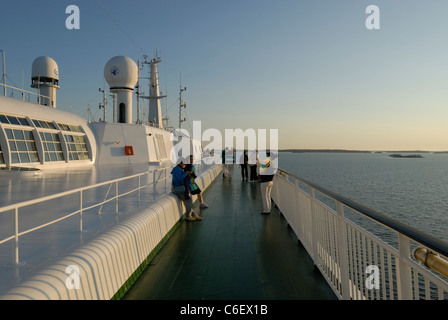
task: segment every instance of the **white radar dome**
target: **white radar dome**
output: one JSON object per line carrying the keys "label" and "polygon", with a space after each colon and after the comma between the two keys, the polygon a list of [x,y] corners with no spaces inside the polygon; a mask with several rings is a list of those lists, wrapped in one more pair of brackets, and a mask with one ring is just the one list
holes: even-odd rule
{"label": "white radar dome", "polygon": [[51,58],[46,56],[42,56],[35,59],[32,65],[32,79],[36,81],[39,77],[43,81],[47,79],[59,80],[59,72],[57,63]]}
{"label": "white radar dome", "polygon": [[122,89],[133,90],[138,80],[138,67],[135,62],[131,59],[125,56],[115,56],[108,61],[105,66],[104,71],[104,76],[109,85],[111,90],[117,90]]}

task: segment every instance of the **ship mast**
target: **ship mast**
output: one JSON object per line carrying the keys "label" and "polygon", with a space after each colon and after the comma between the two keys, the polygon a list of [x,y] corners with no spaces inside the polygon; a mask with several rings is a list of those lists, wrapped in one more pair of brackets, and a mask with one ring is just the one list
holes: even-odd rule
{"label": "ship mast", "polygon": [[182,119],[182,108],[186,108],[186,103],[183,103],[182,96],[182,92],[185,91],[186,91],[186,87],[184,87],[182,88],[181,80],[180,83],[179,100],[179,129],[183,128],[182,127],[182,122],[186,121],[186,118]]}
{"label": "ship mast", "polygon": [[156,50],[155,57],[150,61],[146,60],[147,56],[144,56],[143,64],[147,64],[150,66],[149,89],[149,96],[141,96],[141,97],[149,100],[148,122],[152,125],[156,127],[163,128],[163,122],[161,108],[160,99],[167,97],[160,94],[159,87],[159,82],[158,71],[157,67],[161,60]]}

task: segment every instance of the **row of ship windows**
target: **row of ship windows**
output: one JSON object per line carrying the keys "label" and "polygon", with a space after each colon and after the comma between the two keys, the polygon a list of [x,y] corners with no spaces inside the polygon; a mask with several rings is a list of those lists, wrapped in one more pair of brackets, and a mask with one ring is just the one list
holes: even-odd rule
{"label": "row of ship windows", "polygon": [[[56,123],[56,125],[50,121],[31,119],[32,123],[38,128],[53,129],[57,130],[77,132],[82,133],[81,127],[79,126],[61,123]],[[32,126],[29,122],[25,117],[21,117],[4,115],[0,114],[0,123],[16,125],[27,126]]]}
{"label": "row of ship windows", "polygon": [[[5,129],[10,149],[12,163],[25,163],[40,162],[39,157],[35,143],[33,132],[28,130],[12,129],[7,128]],[[44,149],[45,162],[61,161],[65,161],[65,159],[58,133],[39,132]],[[72,135],[68,134],[62,134],[65,140],[68,148],[69,161],[78,160],[89,160],[90,158],[85,139],[85,136]],[[5,164],[3,153],[0,146],[0,164]]]}

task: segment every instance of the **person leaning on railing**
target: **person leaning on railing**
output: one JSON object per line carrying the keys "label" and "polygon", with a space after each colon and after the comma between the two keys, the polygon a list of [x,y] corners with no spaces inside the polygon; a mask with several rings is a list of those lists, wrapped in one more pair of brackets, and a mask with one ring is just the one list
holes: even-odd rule
{"label": "person leaning on railing", "polygon": [[179,199],[183,202],[186,208],[186,216],[185,220],[190,221],[201,220],[201,217],[195,214],[192,210],[193,204],[189,188],[188,187],[188,183],[187,179],[190,172],[184,172],[184,169],[187,163],[183,159],[179,159],[179,163],[172,169],[171,173],[173,177],[172,180],[172,190],[171,188],[172,193],[176,194]]}

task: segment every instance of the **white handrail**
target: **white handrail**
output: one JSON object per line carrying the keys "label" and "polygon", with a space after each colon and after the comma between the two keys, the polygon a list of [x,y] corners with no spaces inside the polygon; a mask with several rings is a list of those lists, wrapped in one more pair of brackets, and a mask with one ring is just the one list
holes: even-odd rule
{"label": "white handrail", "polygon": [[[309,253],[315,264],[338,297],[344,299],[448,299],[448,279],[441,274],[425,266],[411,256],[412,247],[429,247],[446,259],[447,244],[382,215],[321,187],[279,169],[274,179],[272,198],[295,233],[301,243]],[[382,230],[372,233],[348,216],[349,211],[366,218],[362,223],[371,230]],[[317,192],[336,203],[336,209],[330,207],[314,196]],[[308,187],[309,192],[299,187],[299,182]],[[395,240],[389,237],[389,233],[396,236]]]}
{"label": "white handrail", "polygon": [[16,90],[22,92],[22,100],[24,100],[24,96],[23,93],[29,94],[28,95],[28,100],[29,102],[30,95],[34,95],[38,97],[39,98],[45,98],[50,99],[50,97],[48,96],[33,92],[22,89],[12,86],[1,83],[0,82],[0,86],[3,86],[5,89],[10,88],[11,90],[12,95],[14,98],[14,91]]}

